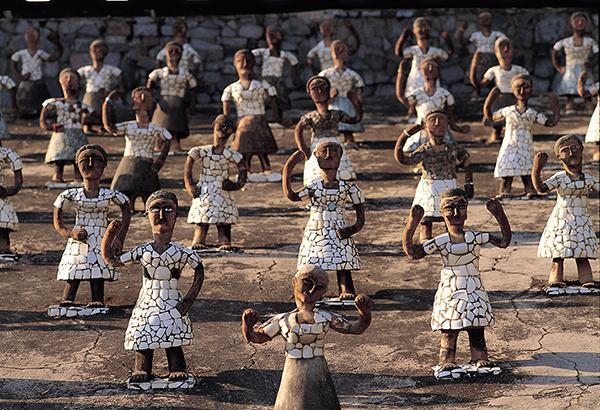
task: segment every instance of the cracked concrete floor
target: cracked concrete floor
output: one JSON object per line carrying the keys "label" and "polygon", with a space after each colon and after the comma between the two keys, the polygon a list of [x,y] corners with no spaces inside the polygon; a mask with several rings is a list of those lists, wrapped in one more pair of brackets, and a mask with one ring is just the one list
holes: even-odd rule
{"label": "cracked concrete floor", "polygon": [[[193,392],[140,393],[127,391],[123,385],[133,365],[133,355],[123,349],[123,336],[142,278],[139,268],[125,268],[121,279],[106,286],[107,302],[114,308],[110,316],[80,320],[50,320],[45,314],[46,307],[59,301],[63,284],[55,280],[56,268],[65,242],[52,228],[51,204],[59,191],[42,187],[52,170],[41,162],[48,138],[32,122],[19,121],[13,128],[14,136],[3,144],[16,149],[24,159],[25,188],[17,197],[21,228],[13,236],[14,248],[24,256],[18,265],[0,265],[0,273],[5,290],[0,301],[0,408],[39,409],[159,408],[202,409],[261,409],[273,406],[284,359],[281,339],[262,346],[244,345],[240,332],[240,315],[245,307],[255,307],[263,317],[293,308],[290,285],[307,212],[303,208],[283,198],[279,184],[252,184],[234,195],[241,212],[240,223],[233,228],[234,240],[245,253],[205,257],[206,282],[191,312],[196,337],[194,345],[185,349],[189,370],[201,378]],[[507,369],[500,377],[451,383],[434,381],[429,368],[435,364],[439,336],[430,330],[429,318],[442,260],[435,256],[413,263],[400,254],[400,235],[417,181],[407,168],[394,163],[391,149],[404,124],[401,116],[388,107],[367,107],[366,132],[358,137],[362,148],[349,154],[359,173],[359,184],[367,198],[367,225],[356,238],[365,269],[354,275],[358,290],[371,295],[376,303],[372,327],[362,336],[328,335],[326,354],[344,408],[472,408],[486,406],[503,408],[598,408],[600,404],[600,378],[599,297],[588,296],[548,299],[540,294],[551,261],[536,258],[536,245],[555,199],[503,202],[515,235],[509,249],[486,248],[482,251],[481,264],[484,282],[495,310],[497,324],[487,331],[489,351]],[[468,226],[480,230],[498,230],[484,206],[486,198],[494,193],[493,166],[498,147],[476,143],[488,133],[474,120],[470,135],[460,137],[474,156],[476,197],[470,205]],[[182,190],[183,156],[169,157],[161,175],[164,186],[177,192],[184,207],[174,239],[189,246],[193,231],[183,218],[191,201]],[[568,132],[584,133],[589,116],[565,117],[556,128],[536,128],[536,148],[551,153],[556,135]],[[183,146],[211,143],[209,123],[216,109],[193,120],[192,136]],[[108,179],[114,173],[124,141],[99,135],[90,141],[102,144],[113,154],[106,173]],[[144,218],[134,216],[126,248],[150,239],[148,225]],[[275,129],[280,148],[293,148],[293,130]],[[159,374],[167,371],[164,353],[158,352],[155,369]],[[467,360],[466,336],[460,336],[458,357]],[[78,301],[89,300],[89,287],[82,285]],[[273,155],[274,168],[280,168],[287,155]],[[567,275],[574,278],[574,263],[568,262]],[[189,286],[191,272],[185,272],[183,287]],[[598,199],[591,200],[591,210],[597,215]],[[545,175],[559,168],[553,160]],[[208,240],[216,240],[213,229]],[[598,262],[593,265],[598,279]],[[353,308],[343,312],[354,316]],[[595,217],[596,232],[600,220]]]}

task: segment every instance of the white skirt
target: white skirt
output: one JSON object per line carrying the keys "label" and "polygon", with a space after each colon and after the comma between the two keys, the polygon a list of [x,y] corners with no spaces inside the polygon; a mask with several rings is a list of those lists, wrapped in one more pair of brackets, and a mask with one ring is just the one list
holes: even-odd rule
{"label": "white skirt", "polygon": [[17,214],[14,209],[13,205],[9,199],[0,199],[0,229],[7,229],[13,231],[17,231],[18,221]]}
{"label": "white skirt", "polygon": [[412,206],[419,204],[424,210],[424,217],[441,217],[440,206],[440,202],[441,194],[446,190],[456,188],[457,184],[455,179],[449,180],[441,180],[421,179],[416,189]]}
{"label": "white skirt", "polygon": [[221,178],[213,182],[202,182],[200,185],[200,192],[198,197],[193,199],[188,215],[187,222],[191,224],[235,224],[238,219],[239,213],[228,191],[223,190],[221,185],[223,181]]}
{"label": "white skirt", "polygon": [[338,180],[351,180],[356,179],[356,175],[342,142],[336,137],[323,137],[321,138],[315,138],[311,144],[311,151],[312,153],[309,159],[304,163],[303,182],[305,186],[309,184],[321,176],[320,169],[317,159],[314,153],[317,145],[323,142],[336,142],[343,148],[342,157],[338,168],[337,175]]}
{"label": "white skirt", "polygon": [[545,258],[589,258],[594,259],[598,257],[598,241],[594,232],[593,223],[588,211],[587,207],[562,207],[557,204],[553,210],[541,237],[538,248],[538,257]]}
{"label": "white skirt", "polygon": [[591,118],[585,138],[585,143],[596,143],[600,142],[600,101],[596,106]]}

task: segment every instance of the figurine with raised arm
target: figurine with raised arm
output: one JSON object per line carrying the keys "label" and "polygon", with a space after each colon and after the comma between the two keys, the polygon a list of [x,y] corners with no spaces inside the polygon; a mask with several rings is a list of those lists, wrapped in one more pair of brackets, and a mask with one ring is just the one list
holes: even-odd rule
{"label": "figurine with raised arm", "polygon": [[[331,94],[331,86],[329,81],[326,77],[314,76],[307,81],[307,91],[317,109],[302,116],[295,127],[295,140],[298,150],[302,151],[307,159],[304,165],[303,183],[307,185],[321,177],[321,170],[314,152],[318,144],[328,141],[337,143],[342,146],[339,136],[338,125],[341,121],[350,124],[358,122],[362,117],[362,106],[353,99],[355,106],[356,114],[353,118],[345,112],[340,110],[330,109]],[[346,152],[342,147],[343,151],[337,173],[337,180],[349,180],[356,179],[356,174]],[[311,128],[310,148],[305,142],[303,134],[305,128]]]}
{"label": "figurine with raised arm", "polygon": [[[365,84],[361,76],[356,72],[350,69],[345,66],[349,54],[347,45],[341,41],[337,40],[331,43],[331,50],[334,63],[334,66],[320,72],[318,76],[325,77],[329,80],[331,87],[330,91],[331,97],[330,108],[334,110],[338,110],[346,113],[349,117],[362,117],[362,90]],[[342,119],[338,125],[338,130],[344,135],[344,144],[349,148],[359,148],[354,139],[354,132],[364,132],[364,126],[358,120],[346,124]]]}
{"label": "figurine with raised arm", "polygon": [[[291,177],[294,166],[306,159],[302,151],[297,151],[289,158],[284,167],[282,184],[284,195],[292,201],[310,200],[310,217],[305,229],[299,252],[297,267],[311,263],[327,271],[337,271],[339,297],[333,303],[343,303],[354,300],[356,294],[352,278],[352,270],[361,270],[361,263],[352,236],[360,231],[365,223],[363,194],[356,184],[337,179],[337,172],[342,156],[343,150],[339,143],[329,141],[318,144],[313,154],[316,158],[321,171],[321,177],[313,181],[298,191],[292,190]],[[346,202],[351,202],[356,213],[356,223],[349,226],[345,214]]]}
{"label": "figurine with raised arm", "polygon": [[408,139],[417,132],[422,132],[422,126],[418,125],[410,126],[402,132],[395,145],[394,156],[399,163],[406,165],[413,165],[421,164],[422,170],[421,178],[415,192],[413,204],[421,206],[424,211],[424,217],[421,223],[420,238],[422,242],[433,237],[432,228],[433,222],[443,221],[443,215],[440,208],[440,196],[445,190],[457,187],[456,176],[456,165],[461,164],[464,168],[464,187],[469,199],[473,196],[474,192],[470,155],[466,150],[454,142],[449,143],[445,142],[448,124],[448,119],[444,112],[434,111],[427,115],[423,126],[429,141],[420,146],[416,150],[407,153],[403,149]]}
{"label": "figurine with raised arm", "polygon": [[[229,192],[239,190],[246,184],[247,174],[241,154],[226,146],[228,138],[235,132],[235,125],[231,117],[221,114],[214,119],[213,126],[213,145],[193,147],[188,153],[184,169],[184,186],[193,201],[188,214],[187,223],[196,224],[192,249],[207,249],[206,239],[210,223],[217,226],[219,250],[224,251],[235,250],[231,243],[231,229],[233,224],[237,223],[239,215],[238,210]],[[198,184],[194,183],[192,172],[195,161],[200,162],[201,168]],[[229,179],[229,164],[235,165],[238,170],[238,176],[235,183]]]}
{"label": "figurine with raised arm", "polygon": [[[189,136],[188,114],[193,115],[195,111],[195,95],[197,82],[193,75],[180,66],[182,47],[179,43],[172,41],[166,45],[167,55],[167,66],[156,69],[149,74],[146,86],[150,89],[158,87],[160,91],[157,105],[154,111],[151,122],[159,127],[167,129],[172,136],[171,146],[172,152],[176,153],[181,150],[181,140]],[[186,103],[184,99],[187,91],[191,99],[186,111]]]}
{"label": "figurine with raised arm", "polygon": [[[562,163],[564,169],[542,182],[541,172],[548,159],[548,155],[542,152],[536,153],[533,169],[533,184],[538,192],[543,193],[556,189],[557,195],[557,202],[549,218],[539,243],[538,258],[552,258],[552,265],[548,283],[543,289],[547,295],[557,295],[587,293],[600,293],[600,282],[594,281],[589,260],[598,258],[598,243],[588,204],[588,196],[590,191],[600,191],[600,183],[598,177],[582,172],[583,144],[577,135],[565,135],[557,140],[554,147],[555,155]],[[574,258],[577,266],[579,280],[571,282],[564,281],[564,262],[565,258]]]}
{"label": "figurine with raised arm", "polygon": [[[129,226],[130,218],[130,209],[127,197],[120,192],[100,187],[100,181],[107,163],[107,155],[104,149],[98,145],[86,145],[77,150],[76,163],[83,177],[83,187],[68,189],[59,194],[54,203],[53,221],[56,231],[68,241],[58,267],[57,280],[66,281],[61,303],[57,306],[49,306],[48,315],[54,317],[88,316],[100,313],[109,313],[104,301],[104,282],[118,280],[118,272],[107,264],[101,254],[101,242],[108,224],[107,216],[111,202],[120,207],[122,218],[122,229],[117,239],[122,243]],[[90,281],[92,301],[85,306],[75,305],[75,298],[81,281]],[[64,211],[70,204],[75,208],[75,223],[72,229],[64,225]]]}
{"label": "figurine with raised arm", "polygon": [[[279,115],[276,89],[272,86],[254,79],[253,68],[255,64],[255,57],[249,49],[241,49],[234,54],[234,64],[239,80],[229,85],[224,89],[221,99],[223,106],[223,114],[232,115],[232,103],[237,113],[237,130],[231,145],[232,149],[242,154],[245,168],[249,174],[248,178],[249,182],[277,182],[281,180],[281,174],[272,171],[268,155],[277,152],[277,144],[266,118],[265,102],[268,98],[272,114],[279,121]],[[262,173],[251,173],[251,161],[254,156],[258,157],[261,165]]]}
{"label": "figurine with raised arm", "polygon": [[[585,35],[585,29],[588,22],[588,16],[582,12],[574,12],[569,20],[573,35],[564,39],[558,41],[553,45],[551,57],[553,65],[557,72],[562,75],[556,89],[556,93],[560,96],[567,95],[567,102],[565,108],[565,112],[569,114],[574,113],[574,97],[578,94],[577,85],[580,74],[585,71],[591,71],[592,68],[588,60],[591,56],[599,52],[598,43],[591,37]],[[562,50],[565,56],[565,66],[561,65],[559,61],[559,52]]]}
{"label": "figurine with raised arm", "polygon": [[[22,163],[18,154],[10,148],[4,147],[0,146],[0,262],[15,262],[20,256],[11,250],[10,237],[10,233],[16,231],[18,226],[18,218],[10,197],[15,195],[21,190],[23,183],[22,168]],[[12,172],[14,176],[13,185],[5,185],[4,176],[4,168],[9,168]]]}
{"label": "figurine with raised arm", "polygon": [[[89,142],[83,130],[83,124],[87,123],[89,117],[93,112],[93,108],[79,101],[78,96],[80,79],[78,72],[71,68],[65,68],[59,74],[59,80],[63,94],[63,98],[50,98],[43,102],[39,120],[40,128],[52,132],[45,157],[45,163],[54,165],[54,170],[51,181],[46,184],[50,188],[63,188],[68,185],[64,180],[64,166],[72,163],[74,170],[75,185],[79,185],[82,179],[79,168],[75,160],[77,150]],[[56,121],[51,123],[48,118],[50,113],[56,113]]]}
{"label": "figurine with raised arm", "polygon": [[259,313],[253,309],[246,309],[242,316],[242,333],[247,343],[267,343],[279,335],[284,339],[286,358],[281,381],[274,408],[278,410],[339,410],[340,405],[332,378],[324,356],[325,336],[330,329],[339,333],[361,335],[370,325],[373,302],[368,296],[361,294],[353,300],[359,315],[357,321],[351,322],[339,314],[316,308],[316,304],[327,291],[329,280],[325,271],[320,267],[313,265],[300,265],[292,280],[296,309],[290,312],[278,314],[257,327]]}
{"label": "figurine with raised arm", "polygon": [[48,89],[43,79],[43,62],[55,62],[62,56],[63,48],[58,39],[57,33],[52,31],[48,34],[47,38],[55,47],[54,51],[50,54],[39,48],[40,30],[35,27],[28,27],[25,31],[24,35],[27,48],[15,52],[11,57],[12,68],[15,72],[20,74],[19,83],[16,94],[17,107],[19,114],[23,117],[36,117],[41,111],[42,103],[50,97]]}
{"label": "figurine with raised arm", "polygon": [[[439,83],[439,71],[437,62],[434,59],[428,58],[421,62],[421,70],[425,79],[424,86],[415,90],[412,95],[406,96],[404,91],[406,76],[404,75],[406,71],[402,70],[401,78],[396,86],[396,97],[402,103],[411,107],[411,109],[416,110],[417,116],[416,123],[423,126],[426,117],[430,112],[437,111],[445,111],[448,117],[449,125],[445,140],[446,143],[451,143],[455,141],[450,131],[450,129],[460,133],[466,133],[470,131],[470,127],[466,124],[461,126],[455,122],[454,114],[454,105],[455,101],[453,95],[446,89],[438,85]],[[406,152],[412,152],[421,145],[427,142],[428,138],[426,132],[420,132],[413,135],[407,142],[403,149]]]}
{"label": "figurine with raised arm", "polygon": [[[113,114],[113,102],[118,91],[114,91],[109,94],[104,103],[102,113],[104,128],[113,135],[125,137],[125,147],[123,156],[115,172],[111,185],[111,189],[120,191],[128,196],[132,212],[135,210],[135,200],[141,196],[144,205],[151,193],[160,189],[160,183],[158,173],[164,164],[167,157],[172,137],[168,130],[149,122],[149,117],[153,101],[151,90],[145,87],[137,87],[131,93],[136,119],[115,124],[112,122]],[[154,148],[157,144],[161,150],[158,157],[154,157]]]}
{"label": "figurine with raised arm", "polygon": [[[498,65],[492,67],[487,70],[478,84],[476,79],[474,86],[479,89],[493,83],[499,91],[491,108],[492,112],[496,112],[502,108],[515,104],[515,98],[512,91],[511,84],[512,79],[518,75],[527,75],[528,71],[524,68],[518,65],[512,64],[513,50],[513,44],[511,40],[505,37],[501,37],[496,40],[494,47],[496,57],[498,61]],[[487,143],[495,143],[502,141],[502,133],[504,122],[499,123],[495,123],[491,121],[484,116],[484,125],[492,126],[492,131]]]}
{"label": "figurine with raised arm", "polygon": [[[139,263],[143,269],[143,282],[125,334],[125,349],[135,351],[135,368],[127,382],[128,388],[140,390],[159,389],[192,389],[196,381],[194,376],[186,372],[187,367],[182,347],[191,344],[193,339],[192,325],[188,313],[201,289],[204,278],[204,270],[201,260],[193,250],[171,241],[177,217],[178,207],[177,197],[171,192],[160,190],[153,193],[146,202],[146,210],[152,230],[153,240],[137,246],[130,251],[122,252],[122,242],[119,238],[125,228],[117,221],[111,222],[102,243],[102,255],[110,266],[121,266],[127,264]],[[157,378],[152,372],[154,353],[158,349],[166,349],[169,372],[168,378]],[[180,280],[182,271],[187,265],[194,270],[192,285],[184,297],[180,289]]]}
{"label": "figurine with raised arm", "polygon": [[587,74],[584,70],[581,74],[578,81],[578,94],[582,97],[590,97],[597,96],[597,103],[589,123],[585,138],[585,143],[595,144],[593,158],[594,163],[600,162],[600,103],[599,82],[597,81],[587,88],[585,85],[587,77]]}
{"label": "figurine with raised arm", "polygon": [[123,89],[121,74],[121,70],[117,67],[103,63],[109,52],[109,48],[105,41],[101,39],[97,39],[92,42],[89,47],[89,53],[92,60],[92,64],[81,67],[76,70],[85,84],[85,92],[82,102],[93,108],[93,112],[97,115],[91,116],[88,126],[83,128],[88,132],[92,126],[102,126],[102,120],[101,116],[102,110],[102,105],[109,92],[115,89]]}
{"label": "figurine with raised arm", "polygon": [[[329,19],[325,19],[319,25],[319,30],[324,40],[319,41],[307,54],[307,65],[311,68],[313,73],[318,72],[334,66],[331,50],[331,44],[335,39],[335,29],[333,21]],[[343,25],[348,31],[353,41],[354,46],[349,51],[352,56],[360,47],[360,38],[357,33],[350,20],[344,20]],[[319,64],[319,69],[317,69],[315,63],[318,58]]]}
{"label": "figurine with raised arm", "polygon": [[[289,109],[291,105],[283,75],[285,63],[289,64],[292,78],[294,85],[298,86],[300,82],[297,57],[292,53],[281,49],[281,44],[283,41],[283,32],[281,28],[275,25],[266,27],[265,36],[268,48],[257,48],[252,50],[253,55],[261,61],[261,80],[267,83],[276,89],[278,114],[277,118],[281,119],[283,118],[284,111]],[[268,118],[269,122],[277,122],[276,118]]]}
{"label": "figurine with raised arm", "polygon": [[[7,90],[10,95],[11,99],[12,106],[10,108],[11,114],[15,111],[17,107],[16,96],[16,83],[8,76],[0,75],[0,91]],[[4,106],[0,106],[0,147],[2,139],[6,139],[10,134],[5,118],[6,114]]]}
{"label": "figurine with raised arm", "polygon": [[[441,332],[441,336],[438,365],[433,368],[435,377],[439,379],[453,379],[468,375],[491,374],[499,374],[501,369],[490,362],[485,339],[485,327],[493,325],[495,321],[490,302],[482,282],[479,270],[480,247],[488,243],[501,248],[509,247],[512,235],[510,225],[500,202],[496,199],[490,199],[485,206],[498,222],[501,230],[501,237],[487,232],[465,231],[464,225],[467,218],[468,196],[464,190],[455,188],[442,193],[440,206],[448,232],[420,244],[413,244],[413,236],[424,214],[423,208],[418,205],[412,206],[407,224],[403,232],[403,250],[412,259],[420,259],[435,253],[440,253],[444,264],[434,302],[431,323],[432,330]],[[468,365],[457,365],[456,360],[456,345],[460,331],[467,331],[469,338],[471,359]]]}
{"label": "figurine with raised arm", "polygon": [[497,198],[501,199],[513,197],[512,190],[512,184],[514,176],[520,176],[523,182],[526,198],[532,198],[537,196],[531,181],[531,171],[533,163],[533,127],[535,123],[549,127],[553,127],[558,123],[560,116],[560,108],[557,96],[551,92],[548,97],[553,114],[550,118],[527,105],[533,89],[533,79],[528,75],[516,75],[511,81],[511,88],[516,100],[516,104],[505,107],[493,113],[491,111],[496,98],[500,94],[500,90],[496,87],[491,90],[484,104],[483,110],[486,118],[496,123],[503,120],[506,122],[504,135],[495,167],[494,176],[501,179]]}
{"label": "figurine with raised arm", "polygon": [[505,37],[505,34],[499,31],[492,30],[492,25],[493,15],[488,11],[483,11],[478,16],[478,21],[479,31],[474,31],[467,40],[464,35],[468,25],[464,23],[459,26],[457,36],[460,43],[465,46],[470,43],[475,45],[475,50],[471,62],[469,73],[469,79],[474,88],[474,97],[480,97],[480,92],[479,85],[485,72],[490,68],[498,63],[494,51],[495,42],[498,38]]}
{"label": "figurine with raised arm", "polygon": [[[440,61],[446,61],[453,52],[452,44],[448,32],[442,32],[441,36],[445,41],[448,51],[445,51],[441,49],[430,45],[431,41],[431,21],[423,16],[415,19],[412,25],[412,35],[414,35],[417,44],[404,48],[404,46],[411,34],[411,26],[406,26],[400,35],[395,45],[394,51],[396,55],[403,58],[399,65],[396,83],[398,83],[404,74],[409,60],[411,61],[411,65],[409,73],[406,80],[406,86],[404,92],[406,97],[414,94],[416,90],[423,87],[425,81],[421,68],[421,62],[427,58],[431,58]],[[416,122],[415,111],[409,106],[409,113],[408,111],[409,122]]]}

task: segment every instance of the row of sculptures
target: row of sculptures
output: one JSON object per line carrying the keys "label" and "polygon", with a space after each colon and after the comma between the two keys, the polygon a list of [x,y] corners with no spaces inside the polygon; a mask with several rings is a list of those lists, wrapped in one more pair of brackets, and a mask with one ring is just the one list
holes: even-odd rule
{"label": "row of sculptures", "polygon": [[[189,135],[187,111],[192,110],[197,79],[182,64],[187,45],[174,40],[165,47],[166,66],[150,72],[147,84],[130,92],[136,120],[116,122],[116,102],[123,90],[107,90],[111,77],[119,74],[101,62],[109,50],[101,40],[91,44],[90,51],[94,65],[77,70],[66,68],[58,74],[64,97],[43,100],[39,125],[52,133],[45,160],[54,166],[53,185],[66,184],[63,175],[65,165],[73,165],[75,179],[82,181],[59,194],[54,203],[54,227],[68,242],[58,267],[57,279],[66,281],[61,304],[49,308],[51,316],[73,316],[109,312],[104,302],[104,282],[118,279],[118,266],[136,262],[144,269],[142,288],[127,329],[124,348],[135,351],[135,367],[128,384],[137,388],[192,387],[194,379],[188,374],[182,348],[193,340],[192,324],[187,314],[201,289],[204,271],[199,251],[205,248],[209,225],[216,225],[221,251],[232,251],[231,229],[240,216],[230,192],[241,189],[248,180],[281,182],[283,193],[290,201],[309,201],[310,214],[303,236],[293,282],[296,310],[272,317],[258,326],[258,312],[246,309],[242,317],[242,333],[248,342],[265,343],[280,335],[285,339],[286,363],[275,408],[340,408],[324,357],[324,337],[329,329],[348,334],[362,334],[371,322],[372,300],[356,292],[351,273],[362,268],[353,237],[365,224],[364,196],[355,181],[356,173],[345,150],[355,146],[353,134],[362,130],[361,75],[345,66],[350,50],[343,41],[332,40],[331,26],[320,26],[326,41],[312,50],[313,56],[330,55],[334,64],[308,80],[305,87],[316,108],[298,120],[294,133],[297,149],[284,165],[282,175],[272,171],[268,156],[278,150],[268,122],[282,119],[283,60],[292,60],[280,47],[282,36],[280,29],[267,29],[269,49],[239,50],[233,57],[239,79],[222,90],[223,112],[213,121],[213,143],[188,150],[183,172],[184,188],[193,200],[186,220],[196,227],[191,249],[171,241],[180,205],[175,194],[160,189],[159,172],[172,148],[181,149],[180,141]],[[588,260],[597,258],[598,244],[587,202],[589,192],[600,190],[598,178],[583,171],[583,142],[571,133],[556,140],[554,152],[564,169],[545,180],[541,175],[549,156],[533,152],[533,124],[555,126],[561,113],[557,98],[551,95],[549,116],[528,106],[534,82],[524,69],[512,64],[512,43],[502,35],[492,40],[498,63],[478,78],[486,51],[476,51],[471,73],[476,85],[495,82],[483,105],[484,117],[494,126],[493,139],[502,139],[494,176],[502,179],[498,195],[485,204],[500,226],[500,234],[464,230],[469,200],[475,195],[470,154],[453,137],[451,131],[468,132],[468,127],[455,124],[452,95],[439,85],[436,59],[448,58],[446,52],[429,45],[430,22],[421,17],[411,26],[418,45],[404,48],[409,31],[402,32],[395,50],[406,59],[400,64],[397,84],[398,98],[413,107],[418,119],[398,136],[393,156],[399,163],[421,167],[421,176],[401,242],[407,256],[416,260],[438,252],[444,264],[434,302],[431,327],[441,333],[439,361],[433,372],[437,378],[456,378],[467,375],[499,373],[500,369],[489,360],[484,329],[494,323],[494,315],[478,269],[480,247],[487,244],[505,248],[511,243],[511,227],[499,200],[510,197],[513,177],[521,176],[528,198],[556,190],[557,202],[540,240],[538,256],[553,258],[547,294],[599,292]],[[18,259],[10,248],[10,233],[17,229],[18,218],[11,198],[23,187],[22,163],[16,151],[0,146],[0,164],[13,170],[14,184],[0,183],[0,255],[5,261]],[[109,133],[126,138],[125,150],[109,189],[99,186],[109,156],[101,146],[88,144],[83,125],[100,125]],[[153,240],[123,252],[133,204],[141,196],[152,230]],[[337,272],[338,301],[355,303],[359,316],[356,322],[317,307],[328,289],[327,271]],[[571,47],[597,53],[597,44],[583,34],[586,16],[576,12],[570,20],[575,34],[554,49],[565,50],[569,67]],[[165,348],[169,365],[169,380],[156,379],[152,373],[153,351]],[[597,95],[598,85],[588,86],[584,67],[573,76],[564,76],[581,96]],[[455,355],[459,331],[468,332],[472,356],[468,365],[458,365]],[[31,101],[43,94],[41,84],[29,70],[18,86]],[[490,14],[482,13],[479,20],[482,31],[470,37],[477,45],[492,36]],[[567,257],[576,259],[579,278],[574,284],[564,281],[563,262]],[[92,302],[82,305],[74,303],[81,280],[90,282]],[[195,270],[192,285],[183,296],[178,282],[185,265]],[[21,73],[29,63],[48,58],[25,49],[20,55]],[[293,169],[303,162],[303,187],[296,191],[292,185]],[[111,202],[121,208],[121,220],[108,223],[108,212]],[[74,227],[65,226],[63,212],[71,206],[76,212]],[[587,133],[598,141],[598,105]],[[253,69],[257,55],[262,59],[262,80],[255,80]],[[433,237],[432,223],[444,222],[447,233]],[[26,32],[28,45],[37,43],[39,33],[33,29]],[[351,225],[344,213],[349,202],[357,217]],[[259,157],[262,173],[251,173],[252,157]],[[78,98],[81,77],[87,84],[83,102]],[[463,187],[457,182],[457,165],[465,172]],[[238,168],[236,180],[230,177],[229,164]],[[26,106],[17,93],[13,94],[19,108]],[[200,176],[194,179],[194,164],[200,164]],[[420,242],[412,242],[416,230],[420,228]],[[304,137],[304,129],[312,131],[309,144]],[[158,87],[160,96],[156,99],[151,91]],[[408,75],[405,62],[412,59]]]}

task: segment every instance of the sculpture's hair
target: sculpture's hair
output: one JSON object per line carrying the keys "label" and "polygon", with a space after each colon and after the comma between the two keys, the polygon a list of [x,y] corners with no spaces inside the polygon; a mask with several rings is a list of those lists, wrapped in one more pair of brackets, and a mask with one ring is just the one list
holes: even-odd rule
{"label": "sculpture's hair", "polygon": [[323,19],[319,24],[319,29],[320,29],[324,26],[329,24],[329,25],[333,26],[333,20],[331,19]]}
{"label": "sculpture's hair", "polygon": [[75,156],[76,160],[83,151],[90,149],[98,151],[102,156],[104,161],[105,166],[106,165],[108,160],[107,152],[100,145],[96,144],[86,144],[78,149]]}
{"label": "sculpture's hair", "polygon": [[90,43],[89,49],[91,50],[94,46],[103,46],[108,53],[109,49],[108,45],[103,39],[99,38],[100,39],[96,39]]}
{"label": "sculpture's hair", "polygon": [[248,56],[253,66],[255,63],[255,57],[253,53],[252,53],[250,49],[240,49],[236,51],[233,58],[234,58],[234,62],[238,55],[244,55]]}
{"label": "sculpture's hair", "polygon": [[272,25],[267,26],[265,30],[265,35],[267,35],[272,32],[278,32],[282,34],[283,36],[283,31],[281,27],[279,25],[275,24],[270,24]]}
{"label": "sculpture's hair", "polygon": [[510,47],[513,47],[513,42],[509,38],[505,36],[500,36],[502,37],[497,38],[495,42],[494,43],[494,49],[496,53],[500,48],[503,43],[507,43]]}
{"label": "sculpture's hair", "polygon": [[334,40],[330,45],[331,50],[332,50],[338,45],[342,45],[348,48],[348,46],[344,41],[340,40]]}
{"label": "sculpture's hair", "polygon": [[586,19],[586,21],[589,21],[588,15],[585,13],[581,11],[578,11],[571,14],[569,21],[572,22],[577,17],[582,17]]}
{"label": "sculpture's hair", "polygon": [[443,115],[447,117],[447,115],[446,111],[437,109],[439,110],[435,110],[428,113],[427,114],[425,117],[426,120],[429,116],[436,114],[440,114]]}
{"label": "sculpture's hair", "polygon": [[422,70],[425,65],[428,64],[433,64],[437,67],[439,67],[438,63],[437,62],[434,58],[426,58],[420,63],[419,68]]}
{"label": "sculpture's hair", "polygon": [[133,89],[130,94],[132,98],[133,98],[136,93],[143,92],[147,92],[151,94],[151,89],[150,89],[145,86],[140,86]]}
{"label": "sculpture's hair", "polygon": [[445,190],[441,195],[440,199],[451,197],[464,197],[464,199],[468,201],[467,195],[465,191],[463,189],[459,188],[452,188]]}
{"label": "sculpture's hair", "polygon": [[181,53],[183,50],[183,46],[179,43],[175,41],[169,41],[165,46],[165,50],[168,50],[169,48],[174,46],[180,49]]}
{"label": "sculpture's hair", "polygon": [[65,67],[67,68],[63,68],[59,73],[58,78],[60,79],[63,75],[68,73],[72,73],[77,76],[77,77],[79,80],[81,79],[79,74],[76,70],[71,67]]}
{"label": "sculpture's hair", "polygon": [[417,26],[422,23],[426,23],[430,25],[431,27],[431,21],[426,17],[419,17],[415,19],[412,25],[413,28]]}
{"label": "sculpture's hair", "polygon": [[487,11],[483,11],[479,13],[478,17],[482,17],[484,15],[490,15],[488,16],[492,17],[492,13],[491,12],[486,10]]}
{"label": "sculpture's hair", "polygon": [[213,128],[216,124],[220,124],[225,125],[234,130],[236,129],[235,121],[234,120],[231,116],[223,114],[219,114],[213,121],[212,124]]}
{"label": "sculpture's hair", "polygon": [[173,31],[181,32],[182,27],[183,29],[184,27],[187,32],[188,26],[188,25],[184,18],[180,18],[173,23],[172,26]]}
{"label": "sculpture's hair", "polygon": [[310,90],[310,86],[313,82],[318,81],[326,83],[326,85],[330,90],[331,86],[329,79],[325,77],[317,75],[314,75],[307,80],[306,87],[306,91],[309,92]]}
{"label": "sculpture's hair", "polygon": [[315,148],[315,152],[318,151],[319,147],[327,146],[329,145],[338,147],[341,150],[343,150],[342,146],[338,143],[333,141],[323,141],[325,142],[320,142]]}
{"label": "sculpture's hair", "polygon": [[325,279],[327,284],[329,283],[329,278],[327,272],[320,267],[316,265],[310,264],[304,264],[306,265],[301,265],[296,272],[294,276],[294,278],[299,278],[302,274],[309,273],[317,274]]}
{"label": "sculpture's hair", "polygon": [[570,141],[575,141],[580,145],[583,147],[583,144],[581,140],[577,135],[573,134],[568,134],[561,137],[555,142],[554,149],[556,156],[558,156],[560,148],[563,145]]}
{"label": "sculpture's hair", "polygon": [[178,201],[177,196],[173,193],[169,191],[163,190],[158,190],[154,192],[148,197],[148,198],[145,204],[145,208],[147,212],[151,203],[155,200],[160,199],[169,200],[175,203],[175,204],[178,209]]}
{"label": "sculpture's hair", "polygon": [[36,31],[40,36],[40,32],[41,33],[39,28],[34,26],[29,26],[25,31],[25,32],[30,31]]}
{"label": "sculpture's hair", "polygon": [[530,75],[526,74],[521,74],[514,76],[511,80],[511,88],[513,84],[514,83],[519,80],[525,80],[529,82],[532,87],[533,87],[533,79]]}

